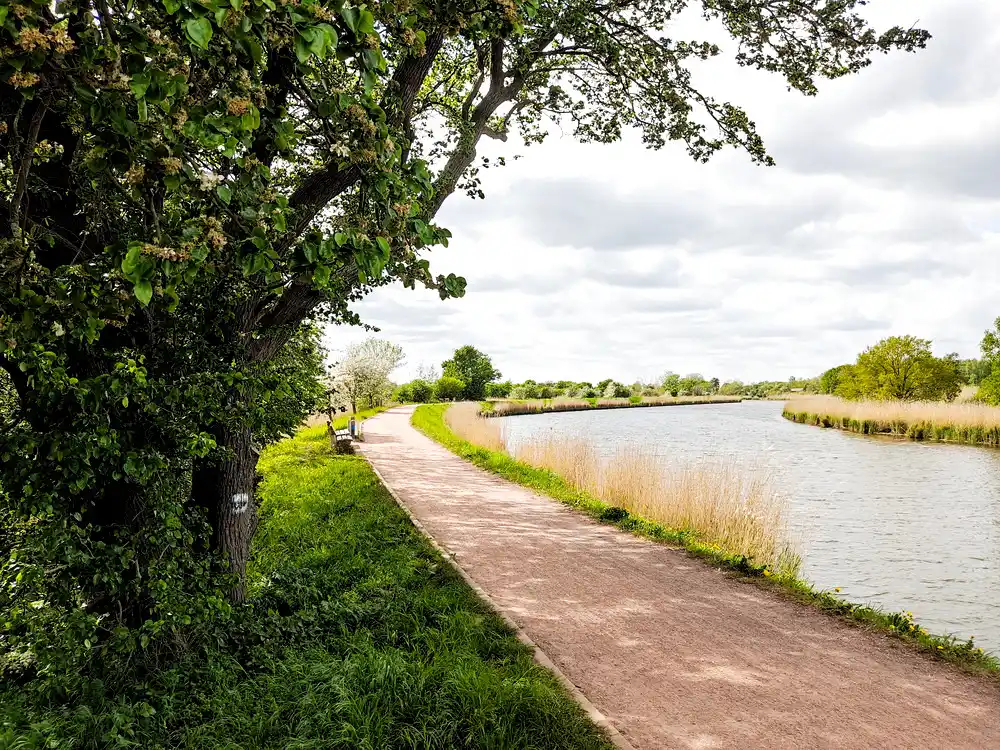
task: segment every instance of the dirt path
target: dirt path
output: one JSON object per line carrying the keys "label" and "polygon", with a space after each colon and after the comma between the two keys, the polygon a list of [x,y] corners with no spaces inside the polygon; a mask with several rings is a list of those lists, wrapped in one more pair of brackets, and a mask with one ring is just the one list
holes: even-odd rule
{"label": "dirt path", "polygon": [[402,407],[366,421],[364,452],[423,526],[637,748],[855,748],[974,749],[1000,748],[1000,689],[909,651],[885,637],[864,633],[804,606],[786,602],[668,548],[595,523],[559,503],[479,470],[417,432],[409,423],[412,407]]}

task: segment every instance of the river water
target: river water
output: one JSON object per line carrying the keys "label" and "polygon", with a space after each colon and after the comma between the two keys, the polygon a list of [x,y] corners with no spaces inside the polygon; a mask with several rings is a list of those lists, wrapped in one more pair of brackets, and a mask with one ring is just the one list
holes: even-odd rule
{"label": "river water", "polygon": [[732,459],[765,471],[790,504],[790,527],[803,555],[802,576],[821,589],[841,588],[840,596],[852,601],[871,603],[890,611],[911,611],[917,621],[933,633],[975,637],[977,645],[1000,655],[1000,450],[968,446],[918,443],[870,437],[793,423],[781,418],[781,402],[753,401],[745,403],[571,412],[503,418],[509,442],[546,434],[587,438],[609,454],[627,442],[683,462]]}

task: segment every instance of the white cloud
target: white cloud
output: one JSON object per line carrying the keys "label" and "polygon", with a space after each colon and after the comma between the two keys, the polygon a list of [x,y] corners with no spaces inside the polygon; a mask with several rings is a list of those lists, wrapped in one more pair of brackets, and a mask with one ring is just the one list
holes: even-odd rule
{"label": "white cloud", "polygon": [[[936,351],[976,356],[982,332],[1000,312],[1000,70],[1000,5],[992,0],[885,0],[869,8],[880,23],[919,23],[935,35],[928,49],[916,55],[895,54],[880,60],[862,74],[826,84],[815,99],[787,93],[779,80],[715,61],[697,70],[697,82],[718,96],[735,100],[748,108],[779,165],[769,169],[751,166],[744,154],[724,152],[707,165],[693,164],[677,145],[651,153],[633,135],[616,145],[580,145],[558,134],[544,144],[522,150],[524,158],[484,174],[485,203],[453,195],[439,218],[455,233],[450,247],[432,253],[435,271],[462,273],[470,282],[466,298],[442,302],[433,293],[386,287],[356,306],[363,318],[406,349],[408,364],[399,377],[408,377],[420,362],[440,363],[459,345],[472,344],[489,353],[506,377],[546,379],[650,378],[666,369],[747,380],[810,375],[853,358],[863,347],[888,334],[910,333],[934,340]],[[328,333],[333,347],[367,336],[359,329],[339,328]]]}

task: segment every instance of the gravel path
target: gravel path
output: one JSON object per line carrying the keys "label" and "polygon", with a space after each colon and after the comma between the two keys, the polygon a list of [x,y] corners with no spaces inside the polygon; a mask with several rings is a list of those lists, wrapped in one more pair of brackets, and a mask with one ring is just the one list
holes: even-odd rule
{"label": "gravel path", "polygon": [[1000,688],[934,662],[884,637],[854,629],[814,610],[762,592],[678,551],[593,522],[559,503],[477,469],[416,431],[409,423],[413,407],[402,407],[365,421],[363,451],[408,509],[440,544],[636,748],[795,748],[912,748],[917,749],[1000,748]]}

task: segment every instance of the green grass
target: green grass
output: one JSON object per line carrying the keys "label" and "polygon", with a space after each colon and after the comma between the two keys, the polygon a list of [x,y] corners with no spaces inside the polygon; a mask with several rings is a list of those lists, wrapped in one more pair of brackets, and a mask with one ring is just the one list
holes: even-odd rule
{"label": "green grass", "polygon": [[131,696],[110,696],[41,707],[11,686],[0,688],[0,748],[296,748],[612,748],[550,673],[535,664],[531,653],[419,533],[360,457],[331,455],[323,425],[267,449],[260,460],[262,516],[249,573],[252,604],[219,643],[154,676]]}
{"label": "green grass", "polygon": [[845,601],[832,592],[817,590],[807,582],[791,575],[778,575],[746,558],[702,542],[690,531],[669,528],[608,504],[571,486],[559,475],[518,461],[507,454],[475,446],[454,434],[443,420],[449,404],[418,406],[412,417],[413,426],[457,455],[488,471],[565,503],[597,520],[650,539],[681,547],[693,556],[720,567],[748,581],[798,602],[812,606],[854,625],[889,635],[922,652],[955,665],[969,672],[1000,680],[1000,659],[976,646],[973,641],[932,634],[913,620],[911,613],[889,613],[875,607]]}

